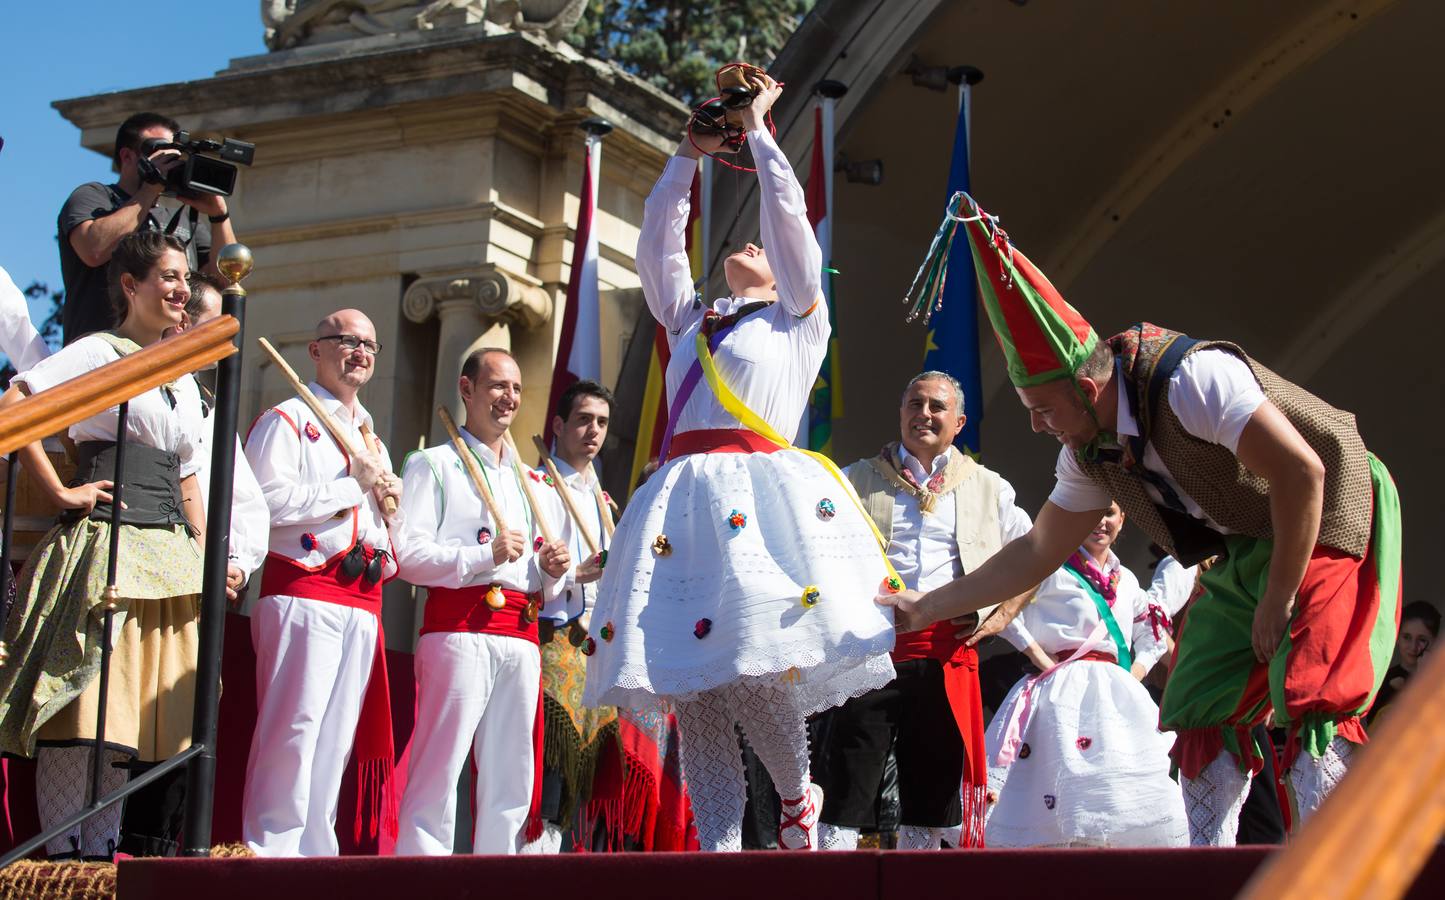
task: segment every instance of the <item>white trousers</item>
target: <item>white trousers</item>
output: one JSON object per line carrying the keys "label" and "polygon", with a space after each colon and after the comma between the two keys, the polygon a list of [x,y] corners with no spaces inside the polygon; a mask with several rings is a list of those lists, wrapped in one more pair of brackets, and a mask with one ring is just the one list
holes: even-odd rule
{"label": "white trousers", "polygon": [[532,734],[540,691],[541,661],[538,646],[522,639],[498,635],[463,633],[431,633],[421,636],[415,653],[417,712],[399,821],[396,855],[445,855],[453,853],[457,804],[457,784],[470,753],[476,765],[473,852],[479,854],[517,854],[533,795],[535,758]]}
{"label": "white trousers", "polygon": [[249,756],[243,804],[243,840],[259,856],[336,856],[339,850],[335,830],[340,785],[351,754],[362,701],[376,653],[378,620],[372,612],[323,601],[275,595],[260,598],[251,614],[252,637],[257,659],[258,717]]}

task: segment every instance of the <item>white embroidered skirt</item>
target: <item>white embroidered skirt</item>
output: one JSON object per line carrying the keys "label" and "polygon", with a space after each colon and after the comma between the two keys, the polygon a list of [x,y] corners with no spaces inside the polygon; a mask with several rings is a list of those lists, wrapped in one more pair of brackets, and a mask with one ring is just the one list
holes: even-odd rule
{"label": "white embroidered skirt", "polygon": [[[659,697],[683,698],[746,678],[765,679],[791,686],[803,714],[811,714],[888,683],[895,675],[888,655],[894,640],[891,611],[876,605],[873,599],[887,571],[881,549],[852,492],[812,458],[797,452],[692,454],[668,463],[636,492],[617,527],[589,623],[597,648],[589,659],[584,703],[646,708]],[[808,587],[817,587],[817,602],[807,607],[802,598]],[[671,551],[654,549],[662,535]]]}
{"label": "white embroidered skirt", "polygon": [[1169,752],[1174,738],[1157,730],[1159,711],[1144,686],[1114,662],[1078,661],[1065,665],[1036,684],[1021,749],[1009,767],[995,765],[1013,708],[1022,701],[1025,678],[1015,685],[990,724],[986,737],[990,789],[998,798],[988,813],[985,840],[988,847],[1094,846],[1099,847],[1188,846],[1188,826],[1180,787],[1170,776]]}

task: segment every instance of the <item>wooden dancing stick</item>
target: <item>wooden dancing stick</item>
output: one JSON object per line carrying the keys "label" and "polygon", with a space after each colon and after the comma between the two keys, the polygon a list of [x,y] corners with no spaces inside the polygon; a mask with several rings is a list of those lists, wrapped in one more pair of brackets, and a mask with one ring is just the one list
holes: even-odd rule
{"label": "wooden dancing stick", "polygon": [[588,462],[588,473],[593,483],[593,491],[605,529],[607,537],[611,538],[615,531],[614,515],[618,510],[617,504],[601,489],[600,480],[596,475],[591,462]]}
{"label": "wooden dancing stick", "polygon": [[482,499],[495,528],[499,533],[507,530],[504,520],[476,459],[461,436],[453,418],[445,406],[441,406],[436,411],[453,444],[454,448],[460,457],[466,470]]}
{"label": "wooden dancing stick", "polygon": [[527,474],[523,471],[519,461],[519,452],[509,432],[504,432],[503,437],[511,453],[511,460],[513,468],[526,499],[533,513],[539,533],[545,543],[552,543],[555,539],[547,522],[543,511],[536,497],[531,488]]}
{"label": "wooden dancing stick", "polygon": [[543,439],[540,435],[533,435],[533,440],[539,451],[546,470],[551,477],[567,511],[580,531],[591,555],[598,555],[599,548],[579,513],[561,476],[554,463]]}
{"label": "wooden dancing stick", "polygon": [[[291,385],[298,395],[342,448],[352,455],[370,451],[371,447],[365,442],[360,446],[356,445],[350,436],[335,419],[321,404],[319,400],[270,342],[264,337],[258,337],[257,341]],[[394,498],[387,496],[383,502],[384,511],[388,516],[396,513],[397,505]]]}

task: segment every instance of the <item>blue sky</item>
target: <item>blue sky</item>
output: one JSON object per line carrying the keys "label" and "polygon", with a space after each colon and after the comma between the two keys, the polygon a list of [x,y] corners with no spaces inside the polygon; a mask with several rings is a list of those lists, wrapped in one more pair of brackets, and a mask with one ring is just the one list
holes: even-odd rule
{"label": "blue sky", "polygon": [[265,52],[258,0],[216,0],[159,7],[95,0],[64,3],[5,0],[0,5],[0,136],[5,140],[0,155],[0,263],[22,289],[36,279],[59,289],[61,282],[55,237],[57,212],[73,187],[88,181],[113,182],[108,160],[79,146],[79,131],[50,106],[52,101],[164,83],[205,78],[228,66],[230,58]]}

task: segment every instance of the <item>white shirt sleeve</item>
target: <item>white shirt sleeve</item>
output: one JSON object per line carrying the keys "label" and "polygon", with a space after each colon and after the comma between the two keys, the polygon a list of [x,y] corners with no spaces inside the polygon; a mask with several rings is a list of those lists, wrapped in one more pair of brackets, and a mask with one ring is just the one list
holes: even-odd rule
{"label": "white shirt sleeve", "polygon": [[267,552],[270,525],[269,512],[264,495],[237,436],[233,480],[233,501],[230,532],[230,560],[249,577],[263,564]]}
{"label": "white shirt sleeve", "polygon": [[766,130],[757,130],[746,135],[756,161],[760,192],[760,219],[761,237],[769,265],[776,281],[779,300],[795,317],[814,311],[808,318],[826,323],[828,319],[822,296],[822,254],[812,227],[808,221],[805,195],[787,158]]}
{"label": "white shirt sleeve", "polygon": [[1253,414],[1266,399],[1249,366],[1232,352],[1225,350],[1204,350],[1187,356],[1171,377],[1168,394],[1169,404],[1185,429],[1193,436],[1236,452],[1240,436]]}
{"label": "white shirt sleeve", "polygon": [[24,383],[32,394],[47,390],[81,375],[85,374],[118,358],[114,350],[102,338],[91,336],[76,341],[38,362],[26,370],[17,366],[19,373],[12,379],[12,383]]}
{"label": "white shirt sleeve", "polygon": [[327,521],[337,512],[360,506],[364,499],[359,483],[350,476],[319,484],[302,483],[300,475],[301,441],[291,422],[273,409],[263,412],[245,442],[245,453],[265,497],[273,526],[313,524]]}
{"label": "white shirt sleeve", "polygon": [[1016,493],[1009,482],[1000,478],[1000,489],[998,497],[998,511],[1001,536],[1000,547],[1028,533],[1032,527],[1032,520],[1028,513],[1018,506],[1016,500]]}
{"label": "white shirt sleeve", "polygon": [[1158,624],[1159,633],[1155,633],[1156,626],[1150,615],[1151,596],[1140,587],[1135,577],[1121,578],[1120,589],[1124,589],[1127,581],[1129,595],[1132,602],[1133,623],[1118,621],[1121,629],[1127,631],[1134,662],[1141,666],[1146,673],[1152,669],[1169,648],[1168,634],[1163,623]]}
{"label": "white shirt sleeve", "polygon": [[1108,491],[1097,484],[1085,474],[1078,464],[1072,451],[1062,446],[1056,464],[1056,484],[1048,499],[1057,506],[1069,512],[1102,511],[1108,509],[1113,500]]}
{"label": "white shirt sleeve", "polygon": [[50,355],[50,350],[38,333],[31,319],[24,295],[4,269],[0,267],[0,349],[10,360],[15,369],[20,372],[30,369]]}
{"label": "white shirt sleeve", "polygon": [[674,156],[669,161],[645,202],[643,219],[635,255],[635,264],[649,310],[668,332],[670,342],[694,317],[702,315],[702,309],[692,310],[695,293],[685,237],[690,207],[690,191],[697,165],[695,160]]}
{"label": "white shirt sleeve", "polygon": [[1006,624],[1001,634],[1019,653],[1025,651],[1034,639],[1024,623],[1022,613]]}
{"label": "white shirt sleeve", "polygon": [[1158,563],[1150,586],[1147,592],[1149,602],[1163,608],[1172,619],[1186,604],[1194,589],[1198,572],[1198,566],[1185,567],[1171,556],[1165,556]]}
{"label": "white shirt sleeve", "polygon": [[477,577],[496,569],[492,544],[443,544],[438,541],[443,506],[438,484],[423,450],[408,455],[403,465],[403,492],[399,507],[402,514],[397,564],[400,576],[415,585],[457,589],[471,585]]}

